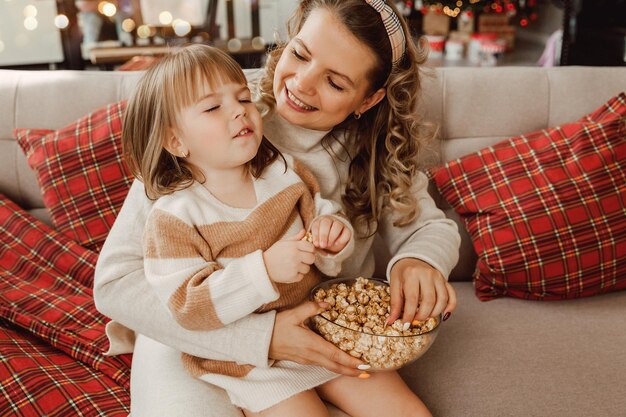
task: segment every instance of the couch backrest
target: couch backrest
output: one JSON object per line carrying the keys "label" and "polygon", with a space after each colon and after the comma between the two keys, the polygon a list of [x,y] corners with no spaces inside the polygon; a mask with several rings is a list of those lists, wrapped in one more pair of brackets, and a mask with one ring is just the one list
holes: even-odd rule
{"label": "couch backrest", "polygon": [[[611,97],[626,89],[626,68],[592,67],[566,67],[548,68],[522,67],[496,67],[492,68],[441,68],[431,71],[431,76],[423,78],[423,100],[418,110],[424,113],[425,118],[441,125],[441,134],[439,162],[451,160],[509,137],[575,120],[598,107]],[[0,191],[40,218],[48,220],[35,177],[12,136],[13,128],[20,127],[57,129],[64,126],[89,112],[109,103],[128,97],[141,74],[136,72],[42,71],[22,71],[0,70]],[[472,273],[475,263],[475,256],[469,237],[461,226],[463,239],[460,262],[453,274],[453,279],[467,279]],[[433,193],[435,199],[449,217],[459,221],[458,217],[437,194]]]}

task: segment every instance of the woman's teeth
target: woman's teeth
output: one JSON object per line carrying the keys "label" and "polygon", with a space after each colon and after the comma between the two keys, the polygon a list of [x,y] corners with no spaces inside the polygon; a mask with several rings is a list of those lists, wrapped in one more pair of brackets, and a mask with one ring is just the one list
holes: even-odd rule
{"label": "woman's teeth", "polygon": [[302,102],[294,95],[288,90],[287,89],[289,99],[293,102],[299,107],[305,110],[314,110],[315,108],[316,107],[309,106]]}
{"label": "woman's teeth", "polygon": [[241,136],[245,135],[250,132],[250,130],[246,128],[242,130],[235,136]]}

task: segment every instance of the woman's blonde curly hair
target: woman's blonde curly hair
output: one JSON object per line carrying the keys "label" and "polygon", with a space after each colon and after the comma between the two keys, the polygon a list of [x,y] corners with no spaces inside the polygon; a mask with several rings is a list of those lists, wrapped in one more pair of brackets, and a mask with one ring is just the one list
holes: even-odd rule
{"label": "woman's blonde curly hair", "polygon": [[[419,214],[415,193],[414,182],[423,151],[429,150],[438,130],[433,124],[423,122],[416,113],[416,109],[421,90],[421,78],[424,72],[420,67],[426,60],[428,53],[427,46],[418,45],[412,40],[408,26],[391,1],[387,3],[399,17],[407,39],[405,55],[394,67],[391,63],[391,47],[387,33],[380,15],[363,0],[303,0],[288,22],[288,32],[290,40],[297,34],[312,11],[318,8],[329,10],[356,38],[360,40],[375,53],[377,64],[367,75],[370,82],[368,96],[382,87],[386,88],[386,97],[357,119],[350,116],[336,127],[324,140],[332,141],[342,137],[347,138],[346,148],[350,156],[349,176],[342,198],[346,213],[354,225],[368,235],[375,234],[381,213],[386,210],[391,210],[394,216],[394,226],[403,226],[413,221]],[[276,66],[287,44],[279,44],[268,56],[265,72],[258,84],[258,100],[268,113],[275,105],[273,83]]]}

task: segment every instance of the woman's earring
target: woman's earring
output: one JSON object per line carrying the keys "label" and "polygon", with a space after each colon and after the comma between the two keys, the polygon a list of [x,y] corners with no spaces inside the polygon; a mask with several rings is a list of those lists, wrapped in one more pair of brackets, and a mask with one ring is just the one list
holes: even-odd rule
{"label": "woman's earring", "polygon": [[185,151],[187,152],[183,152],[181,156],[183,157],[181,158],[187,158],[189,155],[189,151]]}
{"label": "woman's earring", "polygon": [[362,114],[358,112],[355,112],[354,115],[353,115],[356,120],[360,119]]}

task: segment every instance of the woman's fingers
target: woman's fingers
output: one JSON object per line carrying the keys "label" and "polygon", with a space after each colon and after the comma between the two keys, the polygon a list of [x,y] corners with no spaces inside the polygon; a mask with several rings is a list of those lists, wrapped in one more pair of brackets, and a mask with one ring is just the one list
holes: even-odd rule
{"label": "woman's fingers", "polygon": [[452,285],[448,282],[445,283],[448,295],[448,302],[447,306],[444,310],[444,318],[448,319],[447,318],[455,309],[457,305],[457,299],[456,292]]}
{"label": "woman's fingers", "polygon": [[415,280],[417,283],[411,287],[403,286],[404,296],[404,305],[402,317],[402,323],[404,323],[405,327],[409,327],[405,324],[409,323],[410,324],[413,320],[417,311],[421,293],[423,292],[419,280]]}
{"label": "woman's fingers", "polygon": [[401,316],[403,323],[410,323],[416,320],[423,321],[429,318],[452,312],[456,306],[457,301],[455,292],[453,288],[439,271],[422,261],[415,259],[407,258],[396,262],[391,271],[391,310],[386,324],[391,324]]}
{"label": "woman's fingers", "polygon": [[391,292],[390,299],[391,307],[390,314],[387,320],[387,325],[391,324],[400,317],[404,303],[403,295],[402,280],[396,280],[391,282]]}
{"label": "woman's fingers", "polygon": [[437,295],[435,287],[434,280],[431,278],[426,280],[420,288],[421,296],[419,308],[417,310],[416,320],[423,321],[430,317],[434,307],[436,303],[436,299]]}
{"label": "woman's fingers", "polygon": [[282,311],[287,315],[287,322],[290,324],[299,326],[308,318],[320,313],[329,305],[324,302],[318,303],[311,301],[307,301],[291,309]]}
{"label": "woman's fingers", "polygon": [[363,364],[362,360],[357,359],[342,351],[315,333],[303,324],[306,319],[319,313],[329,306],[326,302],[317,303],[309,301],[291,309],[277,313],[270,348],[270,357],[274,359],[289,360],[302,364],[315,364],[337,373],[350,376],[358,376],[360,372],[357,367]]}
{"label": "woman's fingers", "polygon": [[444,310],[447,307],[449,298],[448,291],[445,280],[442,276],[435,280],[436,302],[433,308],[429,317],[436,317],[440,315]]}
{"label": "woman's fingers", "polygon": [[363,366],[364,362],[353,357],[347,353],[341,350],[315,333],[311,332],[314,337],[315,335],[316,340],[310,339],[314,343],[309,343],[309,347],[306,351],[306,357],[302,360],[307,360],[311,363],[325,368],[330,371],[344,375],[357,377],[362,372],[358,368],[359,364]]}

